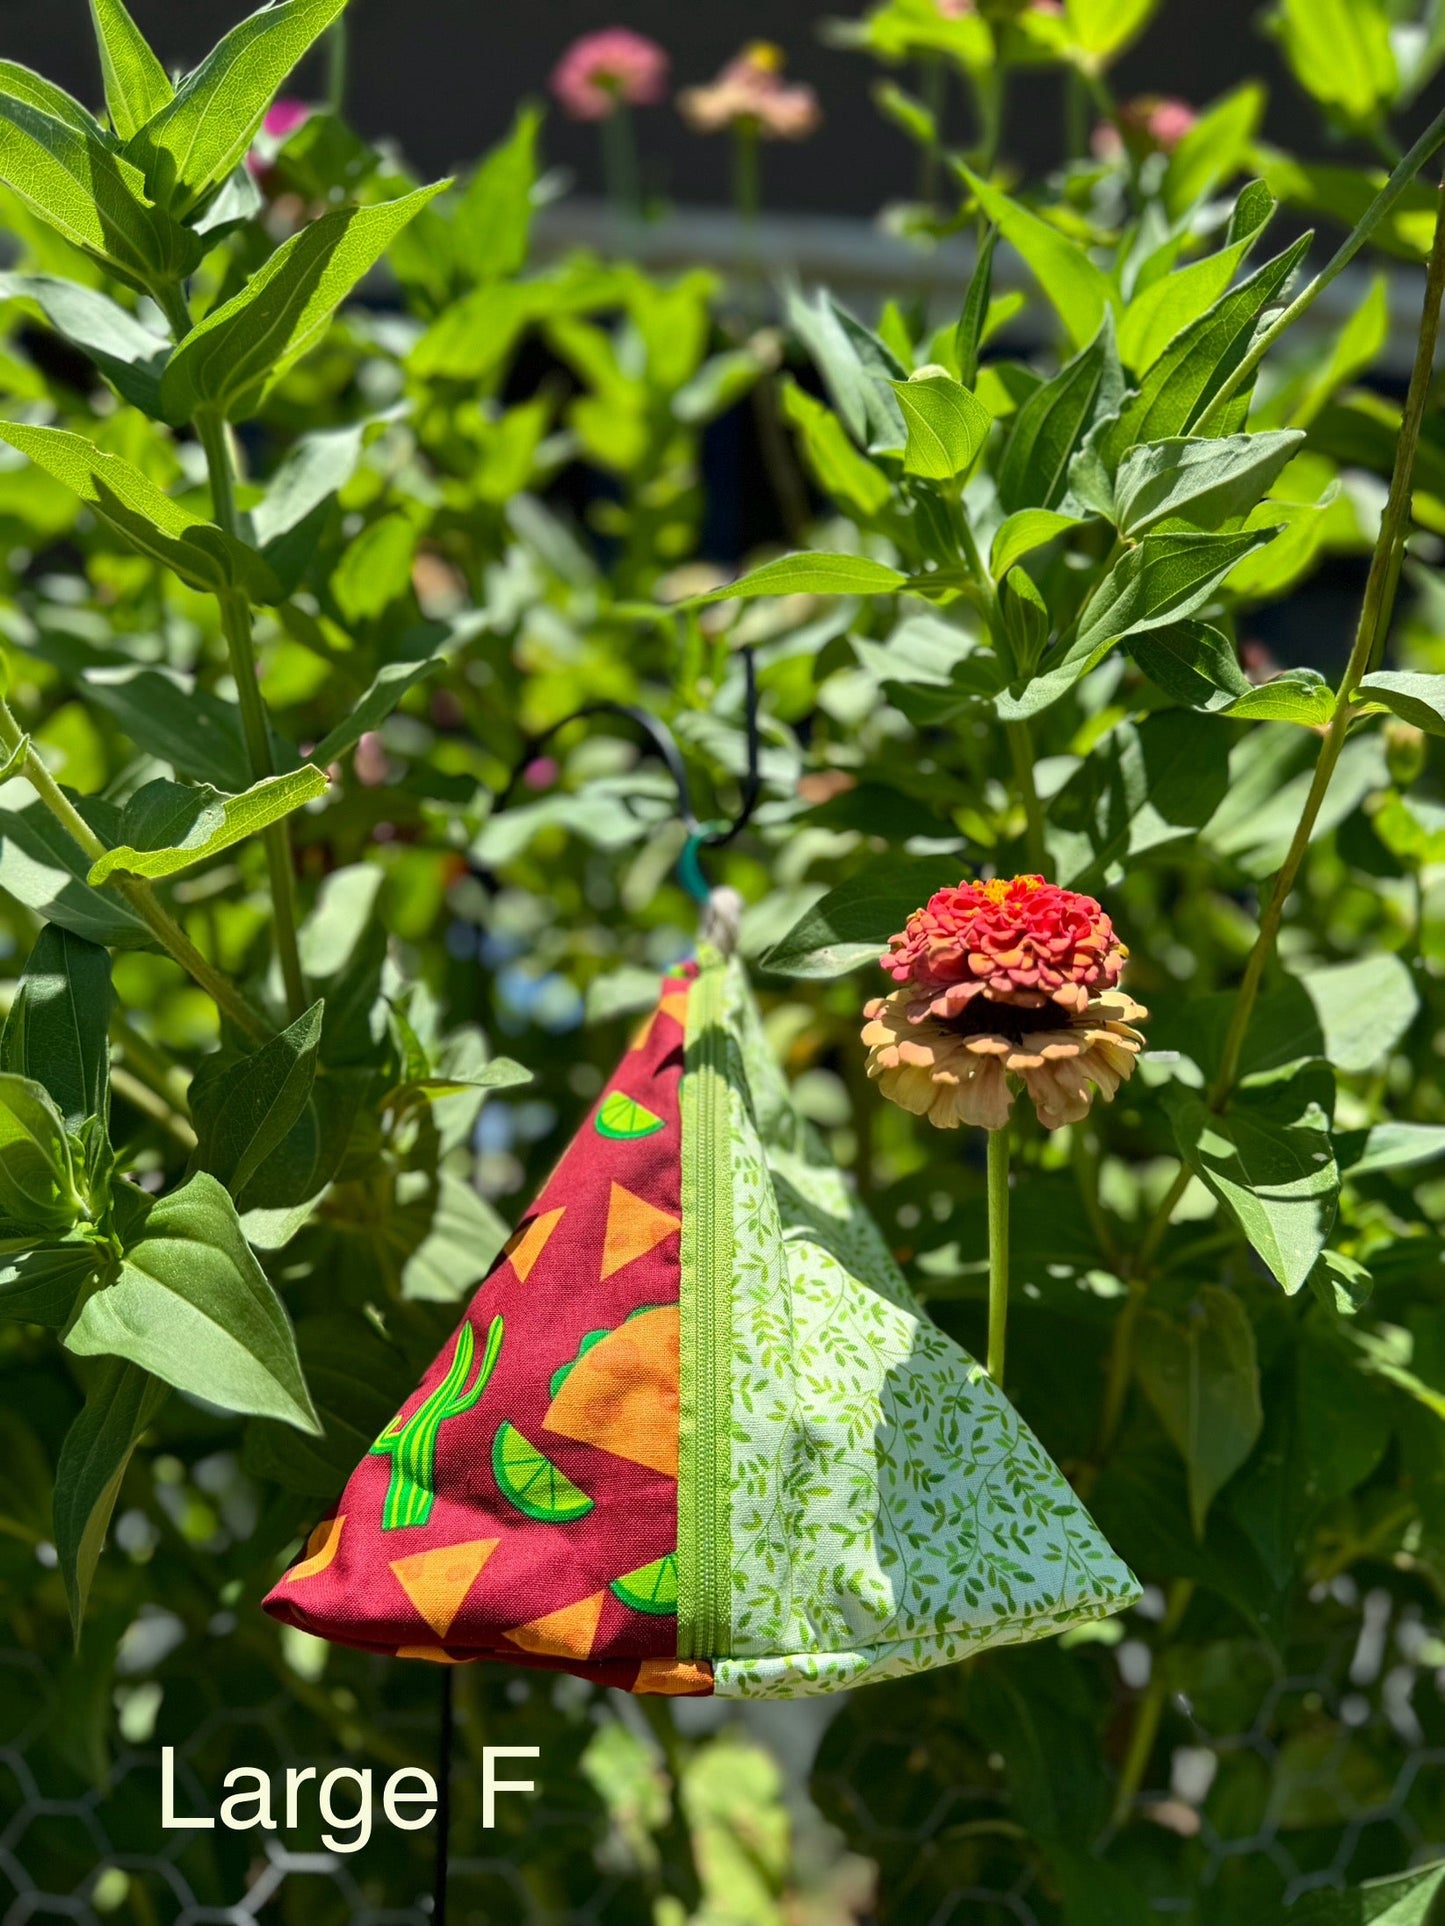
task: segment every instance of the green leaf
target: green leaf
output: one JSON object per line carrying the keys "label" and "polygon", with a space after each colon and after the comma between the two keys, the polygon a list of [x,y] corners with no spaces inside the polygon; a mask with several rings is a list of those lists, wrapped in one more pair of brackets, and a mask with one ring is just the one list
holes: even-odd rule
{"label": "green leaf", "polygon": [[1390,34],[1390,16],[1381,0],[1279,0],[1271,21],[1300,86],[1352,127],[1374,126],[1400,90],[1400,78]]}
{"label": "green leaf", "polygon": [[960,858],[944,856],[900,862],[896,860],[875,864],[823,896],[761,960],[764,968],[777,974],[797,978],[821,979],[847,974],[867,963],[877,963],[891,937],[934,892],[958,881]]}
{"label": "green leaf", "polygon": [[348,482],[356,471],[364,449],[367,424],[363,422],[332,429],[317,430],[296,438],[270,478],[263,500],[251,510],[251,523],[257,541],[264,552],[280,541]]}
{"label": "green leaf", "polygon": [[161,379],[161,403],[166,420],[183,425],[205,410],[214,410],[235,421],[256,413],[269,389],[323,337],[334,311],[412,217],[441,191],[441,182],[392,201],[364,207],[342,207],[320,217],[278,248],[235,296],[206,317],[175,349]]}
{"label": "green leaf", "polygon": [[1403,1040],[1420,1008],[1420,996],[1408,965],[1398,955],[1380,951],[1347,962],[1302,972],[1298,979],[1312,1005],[1322,1040],[1322,1052],[1337,1069],[1357,1075],[1376,1070]]}
{"label": "green leaf", "polygon": [[234,1412],[274,1417],[315,1435],[319,1428],[302,1375],[288,1316],[245,1241],[231,1198],[217,1179],[202,1171],[155,1205],[146,1219],[141,1239],[126,1251],[116,1280],[89,1298],[65,1341],[74,1354],[124,1357],[187,1394]]}
{"label": "green leaf", "polygon": [[33,108],[79,133],[94,135],[106,146],[109,139],[99,121],[78,101],[63,89],[22,64],[0,59],[0,92]]}
{"label": "green leaf", "polygon": [[296,1335],[298,1352],[324,1432],[318,1439],[302,1438],[270,1420],[254,1420],[247,1428],[243,1464],[251,1474],[318,1498],[334,1496],[412,1389],[413,1379],[405,1358],[358,1313],[332,1312],[299,1320]]}
{"label": "green leaf", "polygon": [[1204,1286],[1180,1319],[1146,1308],[1136,1332],[1136,1366],[1141,1386],[1187,1468],[1191,1522],[1196,1538],[1202,1540],[1208,1511],[1217,1493],[1248,1457],[1263,1427],[1258,1364],[1253,1328],[1239,1296],[1217,1286]]}
{"label": "green leaf", "polygon": [[1386,347],[1389,337],[1389,281],[1383,273],[1374,277],[1366,297],[1341,329],[1323,366],[1314,363],[1289,412],[1289,425],[1307,429],[1338,390],[1373,366]]}
{"label": "green leaf", "polygon": [[1247,81],[1204,111],[1170,156],[1163,185],[1164,206],[1172,220],[1178,220],[1249,164],[1251,147],[1263,116],[1266,99],[1265,89],[1256,81]]}
{"label": "green leaf", "polygon": [[812,551],[786,555],[767,563],[731,585],[674,605],[680,608],[696,607],[727,600],[798,594],[833,595],[872,595],[893,593],[907,585],[908,578],[898,570],[865,557]]}
{"label": "green leaf", "polygon": [[1264,182],[1254,181],[1243,190],[1237,201],[1225,245],[1215,253],[1153,280],[1135,294],[1119,324],[1119,350],[1127,366],[1141,373],[1149,369],[1173,340],[1219,300],[1275,214],[1276,200]]}
{"label": "green leaf", "polygon": [[28,958],[0,1039],[0,1069],[42,1083],[55,1103],[69,1131],[76,1131],[89,1116],[105,1121],[109,1113],[109,1026],[113,1000],[110,959],[107,950],[57,925],[47,923],[38,936]]}
{"label": "green leaf", "polygon": [[1326,1309],[1340,1316],[1355,1316],[1369,1301],[1373,1287],[1372,1275],[1363,1264],[1341,1252],[1324,1250],[1310,1274],[1307,1282],[1313,1294]]}
{"label": "green leaf", "polygon": [[1017,560],[1082,524],[1081,518],[1043,509],[1024,509],[1008,517],[995,534],[990,553],[990,569],[995,581],[1001,580]]}
{"label": "green leaf", "polygon": [[89,1591],[124,1475],[136,1446],[166,1400],[167,1387],[145,1371],[118,1358],[106,1358],[89,1379],[84,1407],[66,1434],[57,1465],[54,1495],[55,1543],[77,1642]]}
{"label": "green leaf", "polygon": [[858,446],[871,450],[893,450],[903,447],[906,431],[899,405],[889,384],[907,373],[883,343],[822,290],[808,302],[797,292],[790,293],[786,307],[788,322],[814,359],[825,382],[830,401]]}
{"label": "green leaf", "polygon": [[16,299],[32,304],[61,335],[88,356],[122,398],[152,417],[159,416],[159,377],[170,351],[169,344],[101,292],[78,283],[46,275],[0,274],[0,299]]}
{"label": "green leaf", "polygon": [[987,439],[993,417],[972,392],[944,372],[924,369],[905,380],[890,382],[902,410],[907,430],[904,467],[906,473],[937,481],[952,480],[968,470]]}
{"label": "green leaf", "polygon": [[[1371,1881],[1345,1892],[1326,1890],[1310,1892],[1297,1900],[1283,1917],[1288,1926],[1426,1926],[1434,1900],[1445,1878],[1445,1859],[1412,1871]],[[1282,1926],[1279,1912],[1252,1914],[1247,1926]]]}
{"label": "green leaf", "polygon": [[0,421],[0,439],[8,442],[94,507],[100,517],[138,551],[171,568],[188,585],[213,593],[240,587],[256,602],[280,600],[280,587],[263,557],[206,519],[174,501],[122,458],[102,452],[85,437],[64,430]]}
{"label": "green leaf", "polygon": [[891,488],[887,475],[854,446],[837,415],[790,379],[781,382],[779,392],[782,416],[796,429],[805,459],[814,479],[829,495],[867,520],[880,513],[890,500]]}
{"label": "green leaf", "polygon": [[1445,736],[1445,675],[1403,671],[1375,671],[1365,676],[1358,686],[1357,695],[1380,705],[1405,721],[1434,736]]}
{"label": "green leaf", "polygon": [[976,385],[980,354],[989,312],[993,278],[992,270],[999,230],[991,225],[979,245],[963,308],[953,338],[954,358],[960,380],[971,389]]}
{"label": "green leaf", "polygon": [[1189,433],[1202,419],[1214,398],[1248,351],[1262,313],[1281,297],[1313,237],[1307,233],[1228,293],[1179,335],[1149,368],[1136,395],[1105,434],[1106,449],[1115,461],[1136,443],[1157,441]]}
{"label": "green leaf", "polygon": [[1124,638],[1180,621],[1205,606],[1241,558],[1270,538],[1266,530],[1233,534],[1147,533],[1102,580],[1082,614],[1077,635],[1067,649],[1018,695],[1000,696],[997,711],[1004,721],[1033,715],[1050,706]]}
{"label": "green leaf", "polygon": [[1092,71],[1101,71],[1144,28],[1156,10],[1160,0],[1065,0],[1065,17],[1069,33],[1075,45],[1086,57],[1086,63]]}
{"label": "green leaf", "polygon": [[1192,708],[1219,709],[1237,696],[1249,694],[1252,688],[1238,661],[1234,644],[1219,629],[1200,622],[1185,621],[1132,638],[1128,651],[1146,676],[1174,700]]}
{"label": "green leaf", "polygon": [[292,773],[262,779],[239,796],[225,796],[208,785],[189,786],[158,779],[146,785],[125,805],[120,832],[128,840],[108,851],[92,865],[88,880],[95,887],[118,872],[153,879],[175,875],[258,833],[325,794],[329,783],[321,770],[308,763]]}
{"label": "green leaf", "polygon": [[0,1238],[53,1236],[69,1230],[86,1209],[77,1188],[71,1149],[62,1118],[43,1084],[9,1071],[0,1071]]}
{"label": "green leaf", "polygon": [[0,808],[0,889],[46,919],[108,948],[153,947],[154,938],[140,917],[119,897],[94,891],[86,880],[91,860],[32,791],[19,781],[2,792],[13,805]]}
{"label": "green leaf", "polygon": [[1112,313],[1107,311],[1098,335],[1052,379],[1034,391],[1019,410],[997,476],[1000,502],[1010,514],[1027,507],[1055,508],[1066,493],[1070,462],[1086,430],[1094,421],[1116,411],[1123,399],[1123,380],[1115,344]]}
{"label": "green leaf", "polygon": [[340,14],[347,0],[282,0],[281,4],[264,7],[226,34],[204,61],[181,81],[172,98],[126,141],[124,156],[143,171],[151,198],[183,219],[243,160],[280,85],[305,52]]}
{"label": "green leaf", "polygon": [[1122,722],[1099,744],[1049,802],[1046,838],[1061,884],[1099,888],[1115,869],[1157,850],[1193,837],[1209,821],[1228,789],[1228,738],[1205,718],[1174,709],[1145,717],[1141,723]]}
{"label": "green leaf", "polygon": [[0,1317],[60,1329],[68,1322],[81,1289],[98,1269],[102,1252],[88,1237],[76,1236],[32,1246],[19,1252],[0,1253]]}
{"label": "green leaf", "polygon": [[112,667],[101,661],[72,678],[81,700],[113,716],[123,733],[143,751],[169,762],[177,775],[233,792],[245,789],[251,778],[239,708],[175,672],[166,669],[128,666]]}
{"label": "green leaf", "polygon": [[113,130],[124,141],[169,103],[175,91],[166,71],[136,26],[122,0],[91,0],[91,15],[99,47],[107,106]]}
{"label": "green leaf", "polygon": [[472,282],[485,283],[517,274],[527,262],[537,177],[537,139],[542,116],[534,106],[520,108],[510,135],[483,158],[457,203],[451,217],[457,260]]}
{"label": "green leaf", "polygon": [[218,1061],[214,1069],[203,1063],[192,1084],[188,1102],[198,1141],[191,1166],[217,1177],[238,1200],[262,1164],[278,1149],[300,1117],[312,1092],[325,1005],[319,999],[299,1018],[259,1050],[237,1061]]}
{"label": "green leaf", "polygon": [[1220,711],[1233,719],[1283,721],[1313,728],[1327,727],[1337,706],[1334,689],[1317,671],[1306,669],[1283,671],[1269,681],[1238,696]]}
{"label": "green leaf", "polygon": [[[402,1297],[409,1302],[457,1303],[484,1278],[509,1235],[507,1225],[467,1182],[445,1168],[438,1175],[434,1189],[429,1185],[419,1198],[407,1198],[404,1184],[398,1184],[398,1222],[388,1233],[408,1245],[400,1267],[399,1281]],[[416,1238],[412,1224],[425,1224],[424,1234]],[[413,1172],[406,1175],[413,1180],[422,1174]]]}
{"label": "green leaf", "polygon": [[1445,1155],[1445,1126],[1390,1120],[1365,1129],[1339,1133],[1336,1142],[1338,1160],[1344,1177],[1355,1177],[1431,1163]]}
{"label": "green leaf", "polygon": [[973,173],[968,167],[958,162],[958,170],[988,218],[1025,261],[1060,316],[1074,347],[1081,347],[1097,335],[1113,297],[1108,276],[1090,260],[1082,246]]}
{"label": "green leaf", "polygon": [[194,263],[195,243],[157,211],[146,206],[143,177],[110,147],[100,129],[60,118],[12,92],[15,71],[0,65],[0,180],[64,238],[101,261],[134,286],[145,287]]}
{"label": "green leaf", "polygon": [[409,516],[394,510],[378,517],[361,530],[342,555],[331,577],[331,591],[345,621],[354,626],[378,619],[394,604],[411,595],[413,566],[419,531]]}
{"label": "green leaf", "polygon": [[344,755],[358,743],[363,735],[378,728],[398,706],[409,690],[437,671],[445,662],[456,640],[449,636],[445,644],[428,655],[386,663],[379,670],[351,713],[312,750],[313,761],[324,768]]}
{"label": "green leaf", "polygon": [[1275,431],[1210,439],[1176,438],[1133,446],[1120,464],[1115,485],[1118,529],[1130,539],[1165,519],[1181,519],[1200,531],[1216,531],[1229,521],[1240,522],[1267,492],[1305,440],[1300,431]]}
{"label": "green leaf", "polygon": [[1333,1105],[1333,1082],[1326,1066],[1309,1063],[1284,1076],[1240,1089],[1225,1116],[1215,1115],[1196,1093],[1176,1084],[1163,1093],[1183,1161],[1223,1203],[1282,1287],[1291,1295],[1302,1287],[1325,1246],[1334,1218],[1340,1182],[1331,1144],[1329,1119]]}

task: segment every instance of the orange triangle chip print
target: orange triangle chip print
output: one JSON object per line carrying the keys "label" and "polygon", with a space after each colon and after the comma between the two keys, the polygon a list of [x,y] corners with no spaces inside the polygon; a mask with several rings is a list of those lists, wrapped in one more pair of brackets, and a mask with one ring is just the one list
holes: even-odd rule
{"label": "orange triangle chip print", "polygon": [[600,1278],[605,1280],[629,1263],[649,1252],[680,1226],[680,1219],[637,1196],[614,1180],[611,1188]]}
{"label": "orange triangle chip print", "polygon": [[507,1252],[517,1277],[525,1283],[565,1212],[565,1207],[559,1207],[539,1215],[522,1228],[508,1244]]}
{"label": "orange triangle chip print", "polygon": [[714,1674],[710,1661],[701,1661],[652,1657],[641,1660],[637,1680],[632,1689],[638,1695],[690,1696],[711,1695],[714,1689]]}
{"label": "orange triangle chip print", "polygon": [[471,1588],[501,1539],[490,1537],[417,1553],[392,1562],[390,1568],[421,1617],[431,1626],[439,1638],[444,1638]]}
{"label": "orange triangle chip print", "polygon": [[596,1342],[586,1346],[562,1378],[544,1419],[545,1428],[561,1436],[594,1446],[672,1477],[677,1477],[680,1313],[677,1304],[640,1310]]}
{"label": "orange triangle chip print", "polygon": [[535,1654],[582,1660],[589,1659],[607,1593],[602,1591],[507,1632],[507,1639],[522,1649]]}
{"label": "orange triangle chip print", "polygon": [[284,1582],[296,1582],[317,1576],[328,1568],[334,1559],[339,1548],[346,1515],[341,1514],[324,1521],[314,1529],[307,1541],[305,1557],[284,1574]]}

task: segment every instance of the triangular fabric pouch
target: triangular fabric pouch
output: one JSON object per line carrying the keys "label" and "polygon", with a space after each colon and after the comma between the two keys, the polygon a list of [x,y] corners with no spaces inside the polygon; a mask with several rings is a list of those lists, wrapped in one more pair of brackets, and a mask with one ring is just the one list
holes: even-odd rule
{"label": "triangular fabric pouch", "polygon": [[741,966],[710,957],[664,980],[659,1003],[432,1367],[352,1475],[336,1508],[265,1602],[271,1614],[308,1632],[364,1649],[444,1663],[489,1660],[557,1669],[640,1693],[786,1697],[825,1692],[957,1660],[987,1646],[1042,1637],[1127,1606],[1139,1591],[1052,1462],[981,1368],[918,1309],[877,1228],[794,1104],[768,1046]]}

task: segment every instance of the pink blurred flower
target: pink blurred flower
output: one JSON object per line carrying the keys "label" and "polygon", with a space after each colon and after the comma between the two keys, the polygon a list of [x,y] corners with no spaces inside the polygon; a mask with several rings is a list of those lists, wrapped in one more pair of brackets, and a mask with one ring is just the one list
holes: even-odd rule
{"label": "pink blurred flower", "polygon": [[246,157],[245,165],[253,177],[260,177],[266,172],[279,149],[317,110],[312,104],[296,97],[282,96],[275,100],[264,118],[256,140]]}
{"label": "pink blurred flower", "polygon": [[358,781],[366,787],[379,787],[387,781],[389,770],[388,760],[381,733],[367,730],[358,740],[353,758],[353,769]]}
{"label": "pink blurred flower", "polygon": [[815,89],[805,84],[787,84],[783,79],[784,54],[772,42],[753,42],[723,68],[711,84],[685,89],[679,96],[679,108],[694,131],[711,134],[742,124],[769,138],[801,140],[815,132],[823,119]]}
{"label": "pink blurred flower", "polygon": [[540,756],[531,760],[522,772],[522,779],[527,788],[539,791],[550,788],[558,779],[561,773],[559,763],[552,757]]}
{"label": "pink blurred flower", "polygon": [[621,106],[654,105],[665,99],[669,70],[668,55],[657,43],[626,28],[616,27],[584,35],[572,44],[555,67],[549,83],[552,91],[570,117],[580,120],[605,120]]}
{"label": "pink blurred flower", "polygon": [[1113,119],[1100,122],[1092,134],[1091,147],[1096,157],[1105,161],[1117,158],[1126,146],[1141,157],[1153,152],[1172,153],[1197,124],[1198,114],[1188,102],[1176,97],[1145,95],[1119,106]]}

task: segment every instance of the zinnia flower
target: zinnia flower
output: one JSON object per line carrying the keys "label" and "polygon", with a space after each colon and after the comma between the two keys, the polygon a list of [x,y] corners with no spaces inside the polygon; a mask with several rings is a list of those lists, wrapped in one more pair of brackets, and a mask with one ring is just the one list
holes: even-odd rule
{"label": "zinnia flower", "polygon": [[1127,146],[1142,157],[1153,152],[1172,153],[1197,123],[1198,113],[1189,103],[1179,98],[1149,95],[1140,97],[1121,106],[1112,120],[1103,121],[1095,128],[1091,141],[1093,152],[1101,160],[1114,160]]}
{"label": "zinnia flower", "polygon": [[1026,876],[940,891],[908,921],[880,962],[901,987],[865,1006],[868,1072],[888,1099],[946,1129],[968,1122],[995,1131],[1007,1124],[1018,1079],[1047,1130],[1083,1120],[1097,1091],[1107,1102],[1132,1072],[1144,1039],[1134,1025],[1148,1013],[1117,985],[1128,952],[1115,936],[1110,919],[1094,899]]}
{"label": "zinnia flower", "polygon": [[550,88],[567,113],[577,120],[605,120],[621,106],[657,105],[666,95],[669,67],[668,55],[655,41],[619,26],[585,35],[572,44],[555,68],[550,80]]}
{"label": "zinnia flower", "polygon": [[785,58],[780,48],[762,41],[750,44],[724,68],[710,85],[688,88],[679,95],[679,109],[695,132],[716,133],[744,122],[764,137],[797,140],[810,136],[822,122],[821,109],[814,89],[806,84],[787,84],[781,76]]}

